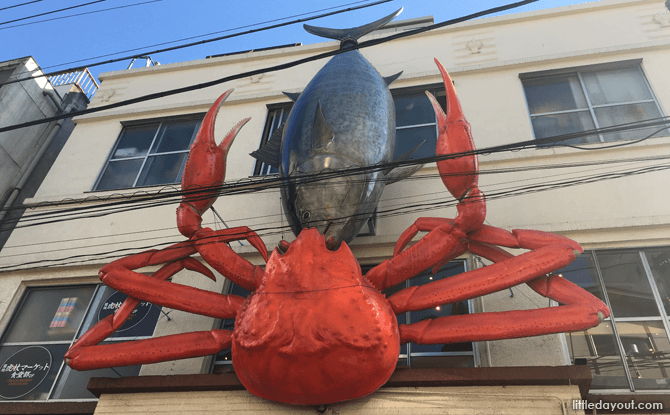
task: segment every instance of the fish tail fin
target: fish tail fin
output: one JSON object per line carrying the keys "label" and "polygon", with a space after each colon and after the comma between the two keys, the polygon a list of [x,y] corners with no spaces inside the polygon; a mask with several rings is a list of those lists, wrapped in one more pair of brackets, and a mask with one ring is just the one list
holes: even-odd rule
{"label": "fish tail fin", "polygon": [[333,29],[313,26],[305,24],[304,29],[310,33],[322,37],[338,40],[341,42],[341,47],[343,47],[347,44],[357,44],[358,39],[371,32],[390,22],[403,11],[403,7],[393,13],[381,19],[365,25],[357,27],[345,29]]}

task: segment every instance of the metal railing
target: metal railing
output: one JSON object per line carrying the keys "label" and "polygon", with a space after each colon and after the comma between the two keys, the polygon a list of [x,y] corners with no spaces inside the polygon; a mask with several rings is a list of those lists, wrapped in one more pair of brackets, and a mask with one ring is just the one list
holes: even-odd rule
{"label": "metal railing", "polygon": [[89,100],[90,100],[98,89],[99,85],[88,69],[86,67],[82,70],[64,73],[49,77],[49,81],[54,87],[57,86],[69,84],[75,84],[80,88]]}

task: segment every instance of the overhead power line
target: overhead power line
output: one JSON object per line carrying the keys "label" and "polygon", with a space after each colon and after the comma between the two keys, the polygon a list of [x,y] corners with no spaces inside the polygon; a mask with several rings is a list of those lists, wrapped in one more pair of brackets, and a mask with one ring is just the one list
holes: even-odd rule
{"label": "overhead power line", "polygon": [[[130,55],[99,62],[91,63],[84,65],[62,70],[19,78],[0,84],[0,86],[44,77],[54,76],[88,68],[127,60],[144,56],[191,47],[226,39],[259,32],[308,21],[369,7],[392,1],[394,0],[380,0],[371,3],[309,17],[241,32],[177,46],[149,51],[144,51],[137,54]],[[64,65],[102,57],[110,56],[133,51],[182,41],[210,35],[201,35],[139,48],[103,55],[97,57],[70,62],[65,64],[50,66],[51,67]],[[212,33],[211,34],[226,32],[276,21],[279,21],[294,17],[333,9],[333,7],[273,20],[221,31]],[[341,7],[356,4],[363,3],[368,0],[363,0],[336,7]]]}
{"label": "overhead power line", "polygon": [[246,77],[277,71],[294,67],[317,60],[356,50],[378,45],[387,42],[470,20],[487,15],[515,8],[539,1],[537,0],[525,0],[518,2],[493,8],[458,18],[448,20],[440,23],[402,32],[379,39],[374,39],[359,43],[356,45],[273,66],[245,72],[207,82],[150,94],[110,104],[97,106],[83,110],[8,126],[0,128],[0,133],[68,118],[90,114],[169,96],[206,88]]}
{"label": "overhead power line", "polygon": [[35,1],[31,1],[14,5],[1,8],[0,7],[0,11],[18,7],[26,5],[43,1],[44,0],[33,0]]}
{"label": "overhead power line", "polygon": [[30,16],[12,20],[4,22],[0,22],[0,25],[3,25],[19,21],[31,19],[37,17],[51,14],[73,9],[90,5],[106,1],[108,0],[97,0],[88,3],[82,4],[61,9],[51,11]]}
{"label": "overhead power line", "polygon": [[63,19],[85,15],[99,13],[119,9],[137,6],[146,4],[151,3],[160,2],[164,0],[153,0],[121,6],[81,13],[47,19],[31,22],[10,26],[4,27],[0,27],[0,30],[4,30],[18,27],[36,24],[51,21]]}

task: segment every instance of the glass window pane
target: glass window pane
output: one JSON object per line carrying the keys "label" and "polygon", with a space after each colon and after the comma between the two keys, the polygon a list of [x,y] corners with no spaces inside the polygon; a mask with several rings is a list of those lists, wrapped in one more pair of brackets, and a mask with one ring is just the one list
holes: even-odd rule
{"label": "glass window pane", "polygon": [[[121,327],[107,338],[126,337],[152,337],[161,311],[161,307],[147,302],[141,302],[140,304]],[[89,312],[90,317],[85,324],[80,334],[82,334],[99,321],[114,313],[128,297],[126,294],[116,291],[109,287],[104,287],[103,291],[99,297],[102,300],[93,305],[96,307]]]}
{"label": "glass window pane", "polygon": [[630,102],[653,99],[641,72],[637,66],[633,67],[621,68],[582,73],[582,77],[590,100],[593,105],[597,105],[617,103]]}
{"label": "glass window pane", "polygon": [[566,338],[572,361],[582,358],[586,360],[593,374],[593,380],[591,385],[591,389],[628,389],[629,385],[624,370],[620,355],[614,337],[611,322],[605,321],[598,326],[588,330],[570,333],[566,333]]}
{"label": "glass window pane", "polygon": [[523,82],[526,94],[529,110],[531,114],[539,114],[553,112],[588,108],[587,103],[578,78],[576,74],[572,75],[557,76],[532,80],[528,80]]}
{"label": "glass window pane", "polygon": [[437,138],[436,126],[429,126],[401,129],[396,130],[396,141],[394,153],[394,159],[398,158],[423,142],[423,143],[408,159],[413,159],[422,158],[435,156],[435,150]]}
{"label": "glass window pane", "polygon": [[[531,117],[536,140],[538,139],[594,129],[595,127],[590,114],[588,111],[574,112]],[[596,142],[600,142],[599,136],[595,134],[590,136],[579,137],[564,141],[559,142],[556,144],[575,144]]]}
{"label": "glass window pane", "polygon": [[128,127],[124,129],[123,134],[111,159],[119,159],[131,157],[140,157],[146,154],[153,139],[159,124],[157,123],[148,125],[133,127]]}
{"label": "glass window pane", "polygon": [[6,336],[2,343],[50,341],[64,341],[69,343],[74,337],[81,323],[95,288],[91,285],[54,289],[30,289],[19,311],[9,327]]}
{"label": "glass window pane", "polygon": [[430,123],[435,123],[435,117],[432,105],[424,92],[414,93],[416,94],[395,96],[394,98],[396,114],[396,127]]}
{"label": "glass window pane", "polygon": [[150,156],[147,160],[136,186],[145,186],[165,184],[171,184],[179,182],[188,153],[177,153],[173,154],[154,156]]}
{"label": "glass window pane", "polygon": [[151,154],[177,151],[188,150],[200,122],[199,120],[189,120],[185,121],[166,122],[162,124],[157,139],[152,147]]}
{"label": "glass window pane", "polygon": [[[218,353],[214,358],[215,364],[219,364],[228,362],[232,362],[231,349],[227,349]],[[231,294],[237,295],[246,298],[251,292],[237,285],[233,284],[231,291]],[[223,329],[232,331],[234,328],[235,319],[227,319],[222,321],[221,329]],[[220,369],[215,372],[217,373],[222,373],[228,371],[233,371],[231,364],[229,370],[224,370]]]}
{"label": "glass window pane", "polygon": [[[95,395],[88,391],[87,384],[92,377],[103,377],[114,378],[130,376],[138,376],[141,368],[141,364],[136,366],[116,367],[113,369],[104,369],[85,371],[77,371],[65,366],[52,395],[51,399],[96,399]],[[101,344],[110,344],[113,342],[104,342]]]}
{"label": "glass window pane", "polygon": [[590,252],[585,252],[571,263],[555,273],[559,275],[582,288],[604,302],[605,300],[601,287],[598,281],[598,274]]}
{"label": "glass window pane", "polygon": [[[433,319],[445,316],[452,316],[469,314],[469,309],[467,301],[463,301],[453,304],[446,304],[425,310],[415,311],[410,312],[410,323],[414,323],[429,319]],[[464,262],[448,262],[443,268],[434,275],[429,271],[410,279],[410,286],[414,286],[423,285],[459,274],[464,272]],[[411,353],[423,353],[430,352],[434,353],[445,352],[463,352],[472,351],[472,342],[466,342],[464,343],[429,345],[418,345],[411,342]]]}
{"label": "glass window pane", "polygon": [[617,327],[626,356],[630,374],[636,390],[649,389],[666,389],[670,387],[668,372],[670,372],[670,360],[668,356],[670,346],[666,332],[661,321],[648,321],[644,322],[617,322]]}
{"label": "glass window pane", "polygon": [[132,187],[143,162],[143,159],[132,159],[134,160],[114,161],[110,161],[107,166],[97,186],[96,190],[102,190],[126,188]]}
{"label": "glass window pane", "polygon": [[[600,127],[602,128],[611,126],[656,118],[662,116],[653,101],[648,103],[632,104],[607,107],[595,108],[594,111]],[[649,136],[658,131],[655,136],[658,137],[668,135],[668,129],[659,130],[663,126],[654,126],[646,128],[616,132],[603,135],[605,141],[611,141],[631,139],[637,139]]]}
{"label": "glass window pane", "polygon": [[[30,384],[36,377],[25,379],[18,373],[25,372],[23,370],[16,373],[16,378],[12,379],[11,376],[7,376],[9,372],[1,372],[0,379],[0,402],[7,400],[13,401],[34,400],[46,400],[58,373],[63,363],[64,356],[69,347],[69,344],[51,344],[39,346],[48,350],[51,358],[51,364],[45,377],[37,384]],[[18,352],[32,346],[5,346],[0,349],[0,365],[16,363],[8,359]],[[25,386],[25,390],[21,391],[22,386]],[[20,386],[18,383],[24,383]]]}
{"label": "glass window pane", "polygon": [[650,269],[658,290],[666,312],[666,314],[670,315],[670,248],[665,247],[663,248],[648,248],[644,250]]}
{"label": "glass window pane", "polygon": [[615,318],[656,316],[660,315],[645,272],[638,251],[613,251],[597,252],[596,256],[603,278],[605,286]]}

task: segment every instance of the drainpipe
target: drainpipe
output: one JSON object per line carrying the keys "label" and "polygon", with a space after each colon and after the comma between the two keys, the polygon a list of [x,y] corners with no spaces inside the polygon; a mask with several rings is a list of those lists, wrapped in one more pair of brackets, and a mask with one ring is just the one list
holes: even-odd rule
{"label": "drainpipe", "polygon": [[[28,167],[24,172],[0,212],[0,223],[1,223],[21,191],[26,182],[46,151],[49,145],[60,130],[65,119],[61,119],[56,122],[46,139],[38,151],[33,157]],[[60,101],[60,97],[56,95],[55,91],[49,90],[44,90],[43,95],[47,96],[58,109],[58,114],[68,113],[73,111],[76,107],[75,103],[68,104],[64,110],[58,101]]]}

